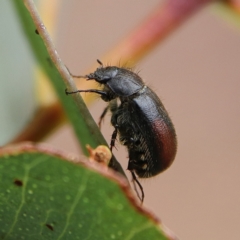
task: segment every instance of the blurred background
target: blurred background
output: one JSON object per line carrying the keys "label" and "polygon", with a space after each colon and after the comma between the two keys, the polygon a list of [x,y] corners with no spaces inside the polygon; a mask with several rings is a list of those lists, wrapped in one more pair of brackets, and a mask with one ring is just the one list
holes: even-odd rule
{"label": "blurred background", "polygon": [[[174,232],[182,239],[188,240],[217,239],[239,239],[240,211],[240,152],[240,66],[240,37],[239,30],[221,18],[217,13],[216,4],[200,10],[188,20],[136,66],[141,76],[149,86],[153,88],[161,99],[169,113],[175,126],[178,138],[178,152],[174,163],[167,171],[156,177],[149,179],[141,180],[146,196],[144,205],[153,212]],[[139,1],[134,0],[130,1],[124,0],[120,1],[104,0],[100,1],[72,0],[70,1],[60,1],[57,18],[57,27],[54,34],[54,40],[59,54],[72,73],[77,75],[83,74],[91,64],[101,57],[121,39],[133,29],[159,4],[159,0]],[[70,125],[65,125],[46,140],[49,146],[79,155],[80,151],[72,129]],[[118,143],[114,153],[125,170],[128,162],[126,149]],[[90,106],[90,110],[97,122],[104,107],[105,103],[96,97],[96,101]],[[110,125],[109,114],[103,123],[102,132],[109,143],[113,129]]]}

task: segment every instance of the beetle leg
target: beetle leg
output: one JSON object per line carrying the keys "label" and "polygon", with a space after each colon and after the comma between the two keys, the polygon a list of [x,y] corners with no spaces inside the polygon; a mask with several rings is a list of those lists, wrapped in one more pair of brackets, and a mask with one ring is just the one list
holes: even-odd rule
{"label": "beetle leg", "polygon": [[89,92],[96,93],[102,96],[108,97],[108,93],[100,90],[94,89],[81,90],[71,91],[67,91],[67,89],[65,89],[65,91],[66,95],[73,94],[81,92]]}
{"label": "beetle leg", "polygon": [[[134,189],[137,195],[141,202],[142,203],[143,203],[145,195],[144,196],[144,191],[142,186],[138,180],[134,172],[132,171],[130,171],[132,175],[132,180]],[[140,189],[141,193],[141,198],[140,195],[137,189],[136,184],[137,184]]]}
{"label": "beetle leg", "polygon": [[115,140],[116,140],[119,127],[117,121],[117,115],[116,113],[118,108],[118,104],[116,99],[113,99],[109,104],[109,108],[112,113],[112,115],[111,122],[114,128],[115,128],[112,134],[110,145],[110,149],[112,152],[112,149],[115,145]]}
{"label": "beetle leg", "polygon": [[98,125],[101,130],[101,124],[106,114],[109,109],[109,105],[106,107],[105,108],[101,115],[99,119]]}
{"label": "beetle leg", "polygon": [[112,149],[115,145],[115,141],[117,137],[118,129],[118,125],[113,126],[115,127],[114,131],[113,131],[110,144],[110,149],[112,153]]}

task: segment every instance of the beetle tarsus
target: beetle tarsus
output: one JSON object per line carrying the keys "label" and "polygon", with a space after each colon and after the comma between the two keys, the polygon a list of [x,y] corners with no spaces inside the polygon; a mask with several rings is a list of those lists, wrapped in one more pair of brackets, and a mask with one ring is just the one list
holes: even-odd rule
{"label": "beetle tarsus", "polygon": [[[141,202],[142,203],[143,203],[145,195],[144,196],[144,191],[142,186],[138,180],[134,172],[132,171],[130,171],[132,175],[132,180],[134,189],[137,195]],[[141,192],[141,196],[142,194],[141,198],[140,195],[136,186],[136,184],[137,184]]]}
{"label": "beetle tarsus", "polygon": [[68,95],[69,93],[66,87],[65,92],[65,94]]}

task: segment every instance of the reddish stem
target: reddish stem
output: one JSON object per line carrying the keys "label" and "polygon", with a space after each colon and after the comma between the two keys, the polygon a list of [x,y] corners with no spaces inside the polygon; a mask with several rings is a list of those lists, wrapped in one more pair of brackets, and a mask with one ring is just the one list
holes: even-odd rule
{"label": "reddish stem", "polygon": [[156,10],[154,10],[144,22],[124,40],[116,47],[109,53],[105,56],[104,60],[109,60],[110,58],[112,63],[118,63],[120,58],[122,64],[133,65],[142,58],[160,42],[194,13],[199,10],[208,3],[215,1],[213,0],[168,0],[158,6]]}
{"label": "reddish stem", "polygon": [[11,144],[26,141],[38,141],[43,138],[45,137],[58,126],[59,126],[60,122],[63,122],[64,117],[63,112],[63,110],[59,102],[48,107],[40,107],[33,117],[33,118],[23,131],[10,142]]}
{"label": "reddish stem", "polygon": [[[135,30],[102,58],[103,62],[107,62],[110,58],[112,64],[118,64],[121,58],[121,64],[129,66],[133,66],[151,50],[167,36],[172,32],[194,13],[199,10],[208,3],[215,1],[213,0],[169,0],[160,4],[139,27]],[[52,106],[41,110],[41,114],[36,115],[33,120],[21,134],[13,140],[13,142],[26,141],[38,141],[48,134],[55,127],[60,124],[63,118],[63,112],[61,107],[60,107],[58,102]],[[65,69],[59,64],[58,69],[64,73]],[[46,125],[46,118],[48,127],[41,128]],[[54,111],[56,115],[52,116]],[[54,47],[51,52],[54,52]],[[96,65],[94,65],[95,70]]]}

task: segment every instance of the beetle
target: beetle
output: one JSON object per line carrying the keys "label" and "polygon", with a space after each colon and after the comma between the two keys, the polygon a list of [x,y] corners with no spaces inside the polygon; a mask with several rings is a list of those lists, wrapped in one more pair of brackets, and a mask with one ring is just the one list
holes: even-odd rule
{"label": "beetle", "polygon": [[[101,61],[97,60],[100,65],[94,72],[84,76],[71,76],[76,77],[82,77],[88,80],[94,80],[102,86],[101,90],[96,89],[80,90],[69,92],[66,89],[66,94],[70,94],[80,92],[91,92],[99,94],[104,101],[109,103],[101,115],[99,125],[100,125],[108,110],[112,112],[111,123],[114,128],[110,145],[110,150],[114,147],[117,134],[121,143],[127,147],[129,157],[128,168],[132,175],[133,179],[141,189],[142,195],[140,199],[143,203],[144,195],[143,189],[136,176],[140,178],[147,178],[155,176],[168,168],[172,163],[175,157],[177,148],[177,140],[174,126],[165,108],[160,100],[153,90],[146,86],[141,78],[138,74],[127,68],[112,66],[108,66],[104,67]],[[135,191],[136,188],[134,183]]]}

